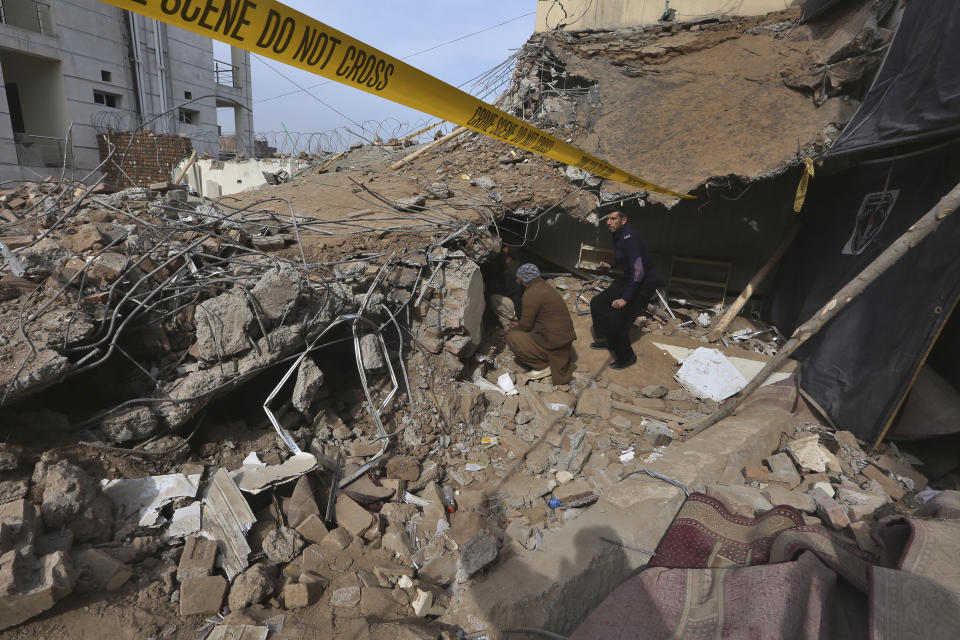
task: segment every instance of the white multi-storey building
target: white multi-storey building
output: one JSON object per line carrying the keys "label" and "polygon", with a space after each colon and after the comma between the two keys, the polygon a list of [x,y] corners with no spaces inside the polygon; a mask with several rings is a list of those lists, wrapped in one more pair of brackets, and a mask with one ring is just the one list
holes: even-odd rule
{"label": "white multi-storey building", "polygon": [[229,61],[216,60],[211,39],[93,0],[0,0],[0,78],[5,90],[0,93],[0,180],[36,178],[59,170],[66,157],[68,175],[83,177],[101,164],[96,134],[111,131],[131,131],[142,125],[156,133],[174,133],[189,136],[199,153],[219,153],[217,108],[232,107],[238,150],[252,149],[252,97],[249,53],[232,47]]}

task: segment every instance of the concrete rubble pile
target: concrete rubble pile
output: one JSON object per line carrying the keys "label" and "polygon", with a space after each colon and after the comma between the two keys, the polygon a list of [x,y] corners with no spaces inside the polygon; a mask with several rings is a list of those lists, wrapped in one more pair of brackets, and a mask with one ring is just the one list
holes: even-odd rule
{"label": "concrete rubble pile", "polygon": [[[154,638],[298,637],[365,637],[450,638],[471,607],[469,591],[512,562],[497,578],[506,582],[524,558],[545,557],[595,519],[623,524],[639,479],[671,486],[666,497],[651,493],[661,516],[687,492],[705,490],[738,515],[753,516],[782,503],[801,510],[809,523],[848,531],[867,549],[871,521],[916,507],[928,482],[893,444],[871,449],[847,432],[804,421],[758,465],[743,465],[735,454],[716,482],[687,487],[669,474],[665,464],[709,455],[685,448],[692,424],[738,390],[785,342],[774,328],[738,316],[714,350],[707,337],[723,306],[654,302],[635,326],[646,351],[639,368],[620,374],[581,365],[569,385],[530,379],[512,359],[485,306],[482,264],[502,249],[501,232],[534,238],[563,212],[597,224],[598,206],[631,197],[646,206],[647,193],[614,193],[600,178],[467,133],[402,168],[415,178],[384,169],[408,143],[397,139],[352,149],[317,171],[242,197],[198,198],[179,185],[164,182],[108,194],[101,189],[54,177],[0,191],[0,389],[0,419],[16,437],[0,445],[0,625],[42,634],[43,612],[60,606],[105,611],[104,596],[137,611],[131,635]],[[827,145],[890,34],[880,24],[891,3],[867,1],[822,43],[795,54],[810,35],[792,12],[744,20],[713,19],[609,32],[550,32],[527,43],[500,106],[566,137],[594,136],[597,153],[627,167],[608,147],[615,118],[600,118],[619,80],[659,97],[657,69],[702,52],[719,59],[726,43],[790,57],[784,69],[743,81],[766,83],[797,98],[818,115],[780,136],[793,148],[775,149],[742,172],[751,179],[797,162],[796,139],[811,153]],[[735,385],[713,397],[684,375],[681,365],[702,349],[736,376]],[[583,342],[589,299],[602,281],[548,276],[567,303]],[[664,175],[643,175],[677,188],[697,188],[718,173],[705,165],[681,173],[676,164],[650,160]],[[602,536],[590,534],[590,554],[609,543],[647,558],[651,551]],[[591,560],[587,552],[561,570],[573,572]],[[622,154],[646,159],[648,150],[624,148]],[[715,92],[743,95],[736,87],[717,86]]]}
{"label": "concrete rubble pile", "polygon": [[787,505],[802,511],[807,525],[820,525],[852,535],[861,548],[872,553],[878,550],[877,542],[871,539],[871,524],[884,516],[908,514],[926,500],[927,478],[913,467],[921,462],[891,444],[873,448],[857,439],[852,433],[815,424],[803,424],[790,436],[785,435],[779,449],[771,453],[760,465],[728,466],[717,483],[707,486],[706,493],[724,503],[732,513],[752,518],[778,505]]}
{"label": "concrete rubble pile", "polygon": [[[505,545],[538,551],[544,533],[578,517],[619,481],[658,457],[684,434],[683,425],[716,407],[673,383],[633,389],[581,372],[569,386],[528,380],[483,331],[484,286],[478,262],[499,246],[467,225],[455,243],[438,244],[451,234],[424,239],[420,246],[379,261],[345,255],[333,265],[302,262],[311,220],[298,217],[296,226],[273,213],[195,198],[169,183],[103,196],[52,181],[20,187],[28,203],[6,211],[20,237],[3,236],[11,255],[0,310],[9,324],[2,353],[9,362],[4,414],[13,425],[31,426],[41,443],[4,446],[2,461],[12,480],[6,482],[2,539],[9,579],[5,592],[3,626],[19,625],[67,596],[123,591],[131,582],[184,616],[224,615],[224,624],[261,625],[272,611],[320,607],[334,621],[381,615],[441,618],[454,597],[497,561]],[[285,369],[291,381],[277,385],[281,400],[266,408],[275,422],[208,418],[216,399],[248,386],[269,369],[271,386]],[[703,341],[707,329],[692,320],[696,310],[652,307],[646,331]],[[330,340],[347,344],[347,365],[322,353],[330,327],[353,321],[362,309],[379,330],[356,324],[358,334]],[[585,286],[574,277],[551,278],[574,312]],[[95,394],[83,381],[106,370],[112,393]],[[75,386],[92,396],[72,407],[52,404],[52,397],[76,397]],[[339,382],[352,369],[365,372],[364,383],[347,390]],[[412,352],[396,339],[391,317],[401,320]],[[376,427],[382,420],[392,435],[386,456]],[[31,477],[23,475],[36,451],[42,452]],[[400,390],[406,404],[380,402]],[[740,347],[760,352],[768,342],[741,343]]]}
{"label": "concrete rubble pile", "polygon": [[[132,575],[129,567],[146,559],[150,569],[176,561],[185,538],[200,531],[193,523],[205,520],[193,493],[160,496],[144,518],[124,523],[131,492],[149,489],[118,488],[109,483],[189,477],[201,488],[204,462],[242,468],[232,440],[204,445],[182,473],[169,475],[191,456],[191,443],[211,402],[251,381],[274,365],[326,347],[321,337],[339,323],[355,329],[358,359],[369,378],[368,393],[410,396],[402,343],[409,339],[446,374],[456,373],[479,343],[484,300],[478,265],[463,249],[479,259],[500,247],[494,239],[466,226],[450,248],[437,244],[447,233],[413,243],[376,261],[343,254],[335,263],[306,263],[298,232],[310,233],[311,219],[282,220],[267,210],[234,207],[191,196],[178,186],[165,183],[108,194],[81,185],[52,179],[8,190],[2,197],[4,274],[0,283],[0,357],[4,362],[2,417],[28,440],[26,445],[3,444],[3,469],[20,480],[5,482],[3,540],[6,574],[3,627],[24,622],[68,594],[120,588]],[[358,391],[334,398],[326,381],[341,376],[339,361],[305,357],[296,368],[296,382],[282,407],[271,409],[279,434],[261,436],[268,444],[260,455],[276,466],[299,449],[312,452],[330,467],[339,455],[354,472],[382,449],[369,410],[388,416]],[[326,524],[308,504],[276,540],[261,526],[252,531],[272,544],[265,575],[301,556],[305,545],[313,558],[329,527],[340,548],[362,549],[386,533],[405,538],[358,505],[345,494],[337,499],[339,517],[365,513],[371,522],[336,531],[338,520]],[[499,539],[467,515],[484,508],[482,501],[460,511],[452,532],[437,526],[436,518],[408,552],[430,557],[464,547],[467,560],[454,564],[454,575],[465,581],[495,557]],[[204,585],[184,586],[183,612],[216,612],[221,607],[211,565],[195,575]],[[421,614],[441,607],[445,597],[411,583],[379,604],[432,598]],[[306,579],[276,588],[302,606],[315,601],[323,591]],[[131,455],[168,474],[144,477],[125,460]],[[367,505],[372,483],[362,474],[348,486]],[[402,567],[376,583],[386,596],[400,577],[414,575]],[[32,477],[21,477],[32,456],[56,443],[64,445],[46,452]],[[65,450],[95,461],[89,473],[71,463]],[[400,424],[414,428],[421,422],[410,402]],[[209,606],[192,602],[191,594],[218,601]],[[256,603],[275,593],[273,587],[257,591]],[[176,581],[163,577],[163,587],[173,594]],[[108,478],[102,490],[93,479],[95,472]],[[109,546],[76,549],[71,542]],[[302,470],[282,481],[306,480]],[[212,564],[215,554],[196,552]]]}

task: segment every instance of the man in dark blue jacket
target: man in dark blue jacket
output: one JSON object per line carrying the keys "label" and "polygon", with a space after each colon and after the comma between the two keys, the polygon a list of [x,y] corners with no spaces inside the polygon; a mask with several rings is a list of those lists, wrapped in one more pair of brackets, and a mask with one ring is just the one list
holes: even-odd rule
{"label": "man in dark blue jacket", "polygon": [[601,262],[600,269],[619,267],[623,270],[623,275],[615,280],[612,285],[595,296],[591,302],[591,311],[595,340],[590,346],[597,349],[610,349],[616,357],[610,368],[623,369],[633,365],[637,359],[630,343],[629,330],[634,321],[645,309],[656,289],[659,278],[646,247],[636,230],[631,226],[622,212],[613,210],[606,218],[607,226],[614,237],[614,259],[612,263]]}

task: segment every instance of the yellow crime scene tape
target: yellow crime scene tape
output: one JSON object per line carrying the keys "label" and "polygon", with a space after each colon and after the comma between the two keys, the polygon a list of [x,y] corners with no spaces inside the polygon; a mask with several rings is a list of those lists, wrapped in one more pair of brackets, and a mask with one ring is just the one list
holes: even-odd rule
{"label": "yellow crime scene tape", "polygon": [[109,4],[203,35],[339,82],[462,126],[507,143],[614,181],[680,198],[693,197],[661,187],[613,166],[502,111],[420,70],[274,0],[100,0]]}

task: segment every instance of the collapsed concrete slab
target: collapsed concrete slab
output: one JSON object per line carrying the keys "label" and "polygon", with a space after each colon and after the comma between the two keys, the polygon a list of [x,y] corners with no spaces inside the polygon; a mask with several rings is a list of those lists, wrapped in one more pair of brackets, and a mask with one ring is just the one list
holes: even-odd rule
{"label": "collapsed concrete slab", "polygon": [[21,623],[50,608],[71,592],[73,585],[73,575],[71,563],[63,552],[56,552],[37,558],[22,555],[15,551],[10,551],[0,556],[0,629],[4,629]]}

